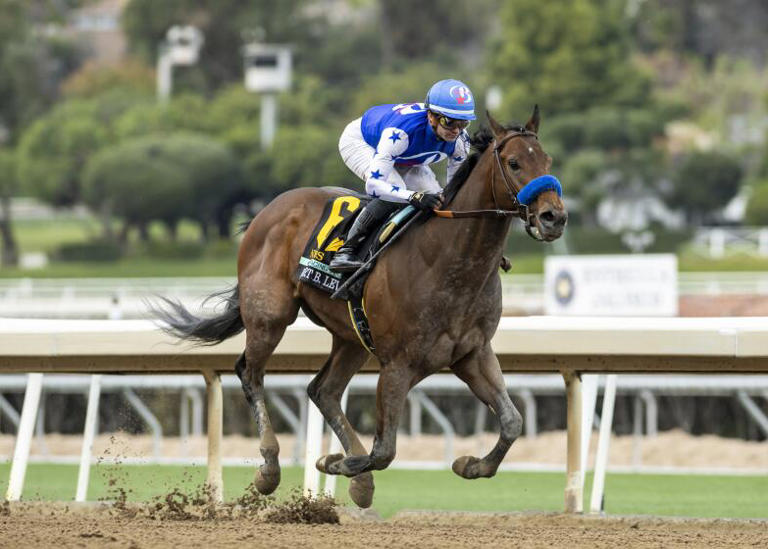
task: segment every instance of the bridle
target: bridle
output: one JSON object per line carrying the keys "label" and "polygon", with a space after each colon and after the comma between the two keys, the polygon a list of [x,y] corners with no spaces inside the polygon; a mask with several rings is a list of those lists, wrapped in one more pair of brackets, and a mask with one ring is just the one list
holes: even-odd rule
{"label": "bridle", "polygon": [[496,168],[492,169],[492,175],[490,185],[495,209],[490,209],[457,211],[449,210],[434,210],[436,216],[450,219],[476,217],[519,217],[525,224],[525,230],[531,237],[537,240],[543,240],[534,223],[534,216],[529,207],[518,200],[518,192],[512,184],[501,162],[500,152],[510,140],[519,137],[533,137],[538,139],[537,133],[524,129],[519,130],[513,130],[505,136],[493,147],[493,154],[495,158],[495,164],[498,168],[508,196],[512,204],[513,209],[507,210],[499,208],[496,192]]}

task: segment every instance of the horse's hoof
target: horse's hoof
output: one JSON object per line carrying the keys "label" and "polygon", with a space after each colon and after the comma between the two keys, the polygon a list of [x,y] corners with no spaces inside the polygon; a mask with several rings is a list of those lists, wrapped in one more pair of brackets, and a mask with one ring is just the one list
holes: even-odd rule
{"label": "horse's hoof", "polygon": [[267,466],[266,464],[261,466],[256,473],[256,477],[254,482],[259,493],[263,495],[268,495],[274,492],[280,483],[281,474],[279,466]]}
{"label": "horse's hoof", "polygon": [[334,468],[330,467],[335,464],[336,464],[344,459],[344,455],[340,453],[335,453],[337,454],[332,454],[323,456],[318,459],[315,465],[318,471],[327,474],[338,474],[338,467]]}
{"label": "horse's hoof", "polygon": [[348,492],[353,502],[360,508],[367,508],[371,506],[375,489],[372,472],[366,472],[351,478]]}
{"label": "horse's hoof", "polygon": [[452,469],[454,473],[466,479],[474,479],[479,477],[479,465],[480,459],[473,456],[462,456],[455,460],[452,465]]}
{"label": "horse's hoof", "polygon": [[372,461],[369,455],[364,455],[362,456],[350,456],[342,460],[331,465],[331,470],[339,472],[335,474],[341,474],[348,477],[354,477],[366,471]]}

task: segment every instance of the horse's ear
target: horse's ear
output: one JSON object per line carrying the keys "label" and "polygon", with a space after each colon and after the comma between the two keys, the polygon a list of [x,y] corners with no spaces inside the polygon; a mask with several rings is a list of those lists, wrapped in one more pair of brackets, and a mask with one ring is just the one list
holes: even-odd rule
{"label": "horse's ear", "polygon": [[536,133],[538,133],[540,118],[538,103],[534,107],[533,112],[530,119],[526,122],[525,127],[526,130]]}
{"label": "horse's ear", "polygon": [[506,134],[506,132],[502,125],[501,125],[493,118],[488,110],[486,110],[486,115],[488,119],[492,131],[497,139],[501,137]]}

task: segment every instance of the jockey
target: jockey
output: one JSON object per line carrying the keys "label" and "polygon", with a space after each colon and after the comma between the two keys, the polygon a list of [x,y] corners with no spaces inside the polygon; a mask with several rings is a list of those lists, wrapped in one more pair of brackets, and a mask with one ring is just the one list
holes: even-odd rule
{"label": "jockey", "polygon": [[366,238],[371,228],[405,202],[423,210],[432,210],[442,205],[441,187],[429,165],[447,158],[447,181],[449,181],[469,152],[469,138],[466,129],[471,120],[475,120],[473,95],[467,86],[458,80],[449,79],[437,82],[430,88],[424,103],[387,104],[370,108],[359,118],[348,124],[340,137],[339,150],[346,165],[365,182],[366,192],[373,198],[359,214],[351,227],[344,244],[338,251],[329,265],[338,272],[354,271],[364,263],[357,256],[357,250]]}

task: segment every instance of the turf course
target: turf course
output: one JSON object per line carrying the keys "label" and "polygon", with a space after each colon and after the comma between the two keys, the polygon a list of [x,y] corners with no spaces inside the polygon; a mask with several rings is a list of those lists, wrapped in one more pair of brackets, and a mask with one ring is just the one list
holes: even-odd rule
{"label": "turf course", "polygon": [[[409,509],[482,511],[562,511],[565,476],[561,473],[531,473],[501,472],[494,479],[467,481],[456,476],[451,471],[415,471],[389,470],[375,473],[376,485],[374,508],[383,518],[402,510]],[[768,476],[648,475],[613,474],[606,478],[606,512],[610,514],[638,514],[695,517],[768,518]],[[205,467],[137,465],[92,466],[88,500],[115,499],[118,487],[126,490],[129,501],[149,501],[176,488],[191,493],[205,480]],[[23,500],[71,501],[74,497],[78,467],[71,465],[29,464]],[[253,469],[249,467],[224,467],[225,499],[232,499],[240,495],[253,478]],[[284,498],[304,481],[301,467],[284,467],[281,485],[275,496]],[[338,500],[344,504],[350,503],[346,493],[347,479],[340,478],[337,489]],[[0,488],[5,492],[10,466],[4,462],[0,467]],[[585,495],[591,492],[591,475],[587,480]]]}

